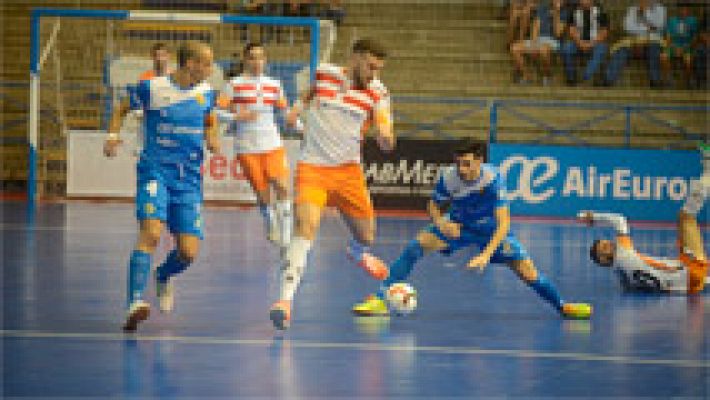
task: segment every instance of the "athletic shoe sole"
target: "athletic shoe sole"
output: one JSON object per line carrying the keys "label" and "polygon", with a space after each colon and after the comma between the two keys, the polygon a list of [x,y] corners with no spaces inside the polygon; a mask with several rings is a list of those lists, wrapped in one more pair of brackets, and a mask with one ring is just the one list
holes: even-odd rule
{"label": "athletic shoe sole", "polygon": [[150,312],[150,308],[146,306],[135,309],[130,315],[129,315],[122,329],[126,332],[133,332],[136,330],[139,323],[148,319]]}

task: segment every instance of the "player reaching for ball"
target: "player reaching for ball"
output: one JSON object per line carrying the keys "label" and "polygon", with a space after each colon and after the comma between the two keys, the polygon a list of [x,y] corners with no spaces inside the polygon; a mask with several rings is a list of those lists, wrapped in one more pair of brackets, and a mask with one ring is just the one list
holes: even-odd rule
{"label": "player reaching for ball", "polygon": [[[503,196],[504,180],[495,166],[485,163],[486,144],[472,141],[456,151],[455,165],[443,171],[428,205],[428,210],[432,223],[407,244],[397,260],[390,266],[388,277],[382,282],[381,289],[353,307],[353,313],[360,315],[383,315],[389,313],[388,305],[384,300],[387,289],[390,285],[407,279],[417,261],[427,253],[435,251],[448,255],[468,246],[480,246],[481,252],[469,261],[468,268],[482,270],[490,263],[503,263],[513,270],[517,276],[548,302],[565,318],[588,319],[592,312],[592,306],[582,303],[570,303],[563,300],[554,285],[536,267],[525,249],[511,231],[508,202]],[[449,208],[445,213],[441,210],[447,203]]]}
{"label": "player reaching for ball", "polygon": [[590,257],[596,264],[606,267],[613,267],[618,274],[623,288],[627,290],[694,294],[703,291],[707,278],[708,261],[697,219],[697,214],[701,210],[710,191],[710,150],[706,146],[703,150],[704,160],[704,172],[700,179],[693,182],[686,201],[679,213],[678,222],[678,241],[679,257],[675,259],[652,257],[637,252],[630,236],[627,222],[624,216],[614,213],[603,213],[591,211],[581,211],[578,215],[579,220],[591,226],[598,224],[610,226],[617,232],[615,240],[595,240],[590,249]]}
{"label": "player reaching for ball", "polygon": [[382,151],[391,151],[395,145],[395,137],[392,127],[389,95],[385,87],[377,77],[384,64],[386,52],[378,42],[370,39],[360,39],[354,43],[348,69],[327,63],[318,66],[315,85],[299,104],[294,105],[289,116],[289,123],[294,124],[300,112],[304,113],[304,138],[295,176],[295,231],[286,251],[281,270],[279,299],[270,309],[270,318],[277,329],[285,329],[290,325],[292,300],[303,275],[308,255],[319,226],[323,208],[327,205],[335,206],[344,218],[353,236],[347,247],[348,256],[371,275],[382,280],[388,271],[386,265],[370,253],[369,246],[373,244],[375,235],[375,221],[373,208],[360,162],[363,135],[368,125],[373,124],[377,129],[376,139]]}

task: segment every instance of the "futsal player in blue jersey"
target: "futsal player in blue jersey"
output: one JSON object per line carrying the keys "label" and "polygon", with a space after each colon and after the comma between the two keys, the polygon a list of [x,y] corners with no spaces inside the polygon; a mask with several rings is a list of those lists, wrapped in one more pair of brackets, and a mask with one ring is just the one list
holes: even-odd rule
{"label": "futsal player in blue jersey", "polygon": [[496,167],[484,162],[486,147],[484,143],[472,142],[456,151],[455,160],[456,165],[442,172],[428,205],[428,210],[432,223],[407,244],[400,256],[389,268],[389,275],[382,283],[380,291],[354,306],[353,313],[360,315],[386,315],[389,311],[383,295],[389,285],[406,280],[411,273],[416,262],[429,252],[438,251],[447,255],[469,246],[477,246],[482,250],[468,262],[467,268],[483,270],[489,263],[504,263],[515,272],[517,276],[560,313],[564,318],[587,319],[591,316],[592,308],[589,304],[565,302],[554,285],[537,269],[524,247],[510,229],[510,219],[508,201],[503,197],[504,181]]}
{"label": "futsal player in blue jersey", "polygon": [[[212,153],[219,152],[220,145],[213,111],[216,93],[205,81],[212,71],[213,53],[208,45],[188,40],[177,51],[178,69],[169,75],[140,81],[137,91],[138,104],[144,111],[144,146],[137,165],[136,215],[139,222],[139,233],[136,246],[131,255],[128,269],[127,314],[123,330],[134,331],[139,323],[148,318],[151,308],[143,297],[150,273],[151,259],[165,225],[175,237],[177,246],[155,272],[156,288],[161,311],[170,312],[174,303],[171,278],[185,270],[196,258],[202,234],[201,210],[203,201],[201,169],[204,143]],[[121,142],[118,134],[121,119],[132,107],[127,99],[113,116],[104,148],[105,156],[114,157]]]}

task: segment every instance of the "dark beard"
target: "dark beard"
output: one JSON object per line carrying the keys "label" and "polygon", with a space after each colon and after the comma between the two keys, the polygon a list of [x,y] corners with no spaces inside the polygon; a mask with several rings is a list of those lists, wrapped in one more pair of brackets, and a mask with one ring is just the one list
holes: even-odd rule
{"label": "dark beard", "polygon": [[353,77],[353,85],[354,89],[359,90],[365,90],[367,87],[369,82],[364,82],[360,75],[355,70],[355,73]]}

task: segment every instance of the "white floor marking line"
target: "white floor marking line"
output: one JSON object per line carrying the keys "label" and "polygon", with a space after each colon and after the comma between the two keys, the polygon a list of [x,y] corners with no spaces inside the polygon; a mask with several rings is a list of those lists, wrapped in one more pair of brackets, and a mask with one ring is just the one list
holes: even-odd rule
{"label": "white floor marking line", "polygon": [[[701,360],[652,359],[629,356],[566,352],[544,352],[529,350],[501,349],[485,349],[473,347],[425,346],[401,346],[372,343],[342,342],[312,342],[299,340],[281,339],[280,345],[294,348],[331,349],[344,349],[369,351],[414,352],[442,354],[465,355],[505,356],[515,358],[549,359],[590,362],[601,362],[637,365],[659,365],[682,368],[705,368],[710,369],[710,362]],[[128,340],[143,341],[160,341],[192,344],[268,346],[278,343],[279,339],[246,339],[211,337],[171,336],[163,336],[114,333],[81,333],[49,332],[18,330],[0,330],[0,336],[7,338],[28,338],[79,339],[106,341],[124,341]]]}

